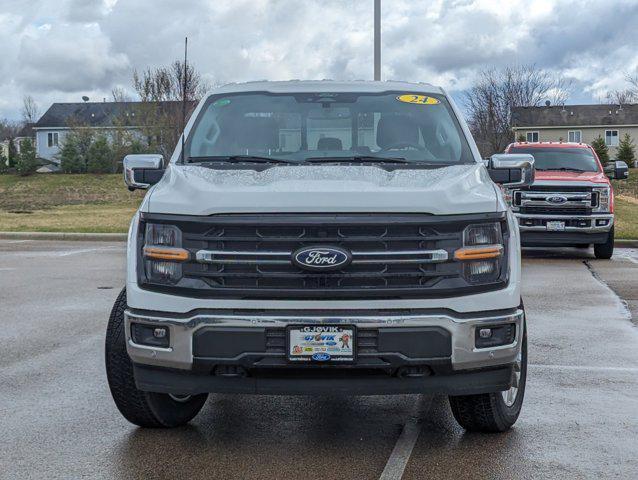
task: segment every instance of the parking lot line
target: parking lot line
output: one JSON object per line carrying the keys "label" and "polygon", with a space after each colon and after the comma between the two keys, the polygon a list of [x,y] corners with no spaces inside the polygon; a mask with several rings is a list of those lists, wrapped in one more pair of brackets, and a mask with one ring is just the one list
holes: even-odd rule
{"label": "parking lot line", "polygon": [[[400,480],[402,477],[418,438],[421,428],[421,418],[428,413],[432,403],[433,396],[420,396],[420,400],[415,405],[415,411],[406,422],[380,477],[380,480]],[[425,403],[421,400],[426,397]]]}

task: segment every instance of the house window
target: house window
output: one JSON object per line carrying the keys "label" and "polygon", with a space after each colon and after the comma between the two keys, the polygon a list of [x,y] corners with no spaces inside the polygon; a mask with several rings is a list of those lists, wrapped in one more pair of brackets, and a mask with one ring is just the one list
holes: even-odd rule
{"label": "house window", "polygon": [[619,142],[619,131],[617,130],[606,130],[605,133],[605,142],[607,146],[614,146],[612,147],[618,146]]}
{"label": "house window", "polygon": [[526,137],[526,141],[528,142],[535,143],[539,142],[539,133],[538,131],[534,131],[532,132],[527,132]]}
{"label": "house window", "polygon": [[48,146],[49,148],[53,147],[57,147],[59,143],[59,136],[58,132],[49,132],[47,136],[47,140]]}
{"label": "house window", "polygon": [[579,129],[574,131],[568,131],[568,142],[580,143],[582,138],[582,133]]}

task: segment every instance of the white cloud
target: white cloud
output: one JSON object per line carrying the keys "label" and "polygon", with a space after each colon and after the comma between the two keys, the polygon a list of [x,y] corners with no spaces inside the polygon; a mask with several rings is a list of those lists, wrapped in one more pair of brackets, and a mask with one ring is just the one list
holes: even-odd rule
{"label": "white cloud", "polygon": [[[355,79],[372,77],[372,0],[91,0],[0,0],[0,116],[18,117],[22,94],[32,94],[44,109],[53,101],[75,100],[86,94],[94,98],[108,97],[113,85],[130,86],[131,69],[166,64],[183,55],[183,37],[188,34],[191,60],[211,81],[240,81],[262,79],[315,78]],[[479,69],[516,63],[533,63],[574,80],[574,96],[578,101],[594,101],[605,90],[624,87],[624,73],[638,73],[638,3],[630,0],[617,0],[611,6],[607,0],[514,0],[508,2],[488,0],[383,0],[383,77],[440,84],[456,93],[470,86]]]}

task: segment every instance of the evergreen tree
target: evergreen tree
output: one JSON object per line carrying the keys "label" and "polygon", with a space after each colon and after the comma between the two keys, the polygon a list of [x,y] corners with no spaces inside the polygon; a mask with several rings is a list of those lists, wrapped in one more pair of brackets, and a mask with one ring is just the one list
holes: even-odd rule
{"label": "evergreen tree", "polygon": [[526,141],[526,137],[521,133],[520,133],[517,138],[517,141],[520,142],[524,142]]}
{"label": "evergreen tree", "polygon": [[113,173],[113,157],[111,149],[107,139],[104,135],[99,135],[88,149],[87,171],[91,173]]}
{"label": "evergreen tree", "polygon": [[599,135],[591,144],[592,148],[593,148],[602,164],[605,165],[609,162],[609,151],[607,146],[603,138]]}
{"label": "evergreen tree", "polygon": [[39,165],[38,161],[37,161],[35,148],[31,139],[27,138],[21,142],[20,151],[16,164],[16,169],[17,173],[23,176],[27,176],[35,173]]}
{"label": "evergreen tree", "polygon": [[617,159],[626,163],[630,166],[633,166],[633,164],[636,159],[635,146],[633,145],[633,141],[628,133],[625,134],[620,141],[618,150],[617,155]]}
{"label": "evergreen tree", "polygon": [[17,150],[13,139],[9,139],[8,152],[8,157],[9,167],[12,168],[16,166],[17,158]]}
{"label": "evergreen tree", "polygon": [[62,171],[66,173],[83,173],[85,170],[85,164],[80,154],[78,146],[78,140],[74,134],[70,133],[65,138],[59,155]]}
{"label": "evergreen tree", "polygon": [[0,174],[6,173],[8,170],[8,163],[7,159],[4,155],[0,154]]}

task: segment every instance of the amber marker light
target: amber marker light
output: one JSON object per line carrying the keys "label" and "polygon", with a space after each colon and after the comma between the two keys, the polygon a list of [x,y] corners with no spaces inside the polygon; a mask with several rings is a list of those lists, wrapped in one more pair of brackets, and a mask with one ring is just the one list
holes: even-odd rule
{"label": "amber marker light", "polygon": [[189,251],[181,248],[171,247],[161,247],[145,246],[143,250],[144,257],[147,259],[182,262],[189,260],[190,256]]}
{"label": "amber marker light", "polygon": [[454,259],[461,261],[467,261],[496,258],[501,256],[503,252],[503,245],[488,245],[486,246],[467,247],[456,250],[454,254]]}

